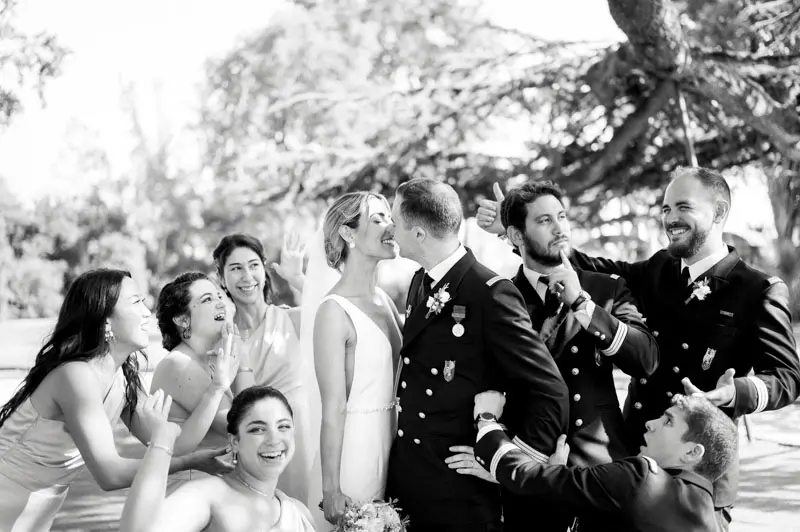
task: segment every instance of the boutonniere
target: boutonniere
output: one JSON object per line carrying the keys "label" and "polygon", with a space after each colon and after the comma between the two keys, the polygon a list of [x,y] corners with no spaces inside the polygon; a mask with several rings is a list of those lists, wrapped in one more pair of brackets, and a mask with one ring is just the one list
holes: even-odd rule
{"label": "boutonniere", "polygon": [[700,281],[695,281],[693,284],[693,290],[689,297],[685,300],[685,304],[688,304],[692,299],[696,299],[700,301],[704,300],[711,292],[709,284],[709,280],[710,279],[706,278]]}
{"label": "boutonniere", "polygon": [[451,297],[447,290],[449,283],[446,283],[434,294],[428,297],[426,304],[428,311],[425,318],[429,318],[432,313],[439,314],[442,310],[448,301],[450,301]]}

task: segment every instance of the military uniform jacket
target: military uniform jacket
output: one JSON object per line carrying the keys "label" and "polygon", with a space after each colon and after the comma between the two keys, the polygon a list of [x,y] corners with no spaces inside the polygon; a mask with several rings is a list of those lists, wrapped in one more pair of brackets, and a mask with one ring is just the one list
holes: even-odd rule
{"label": "military uniform jacket", "polygon": [[475,447],[476,460],[487,468],[503,486],[517,493],[540,497],[548,496],[558,500],[579,515],[579,528],[581,532],[613,530],[619,532],[710,532],[719,530],[715,515],[711,482],[693,472],[681,470],[663,470],[652,459],[644,457],[631,457],[592,467],[573,467],[541,464],[530,459],[513,444],[498,425],[485,427]]}
{"label": "military uniform jacket", "polygon": [[[648,325],[660,346],[661,364],[652,377],[633,381],[626,405],[632,420],[644,430],[644,422],[659,416],[669,407],[672,394],[683,393],[682,378],[687,377],[702,390],[713,390],[719,377],[729,368],[736,368],[736,397],[733,407],[727,411],[734,418],[745,414],[780,408],[794,401],[800,392],[800,369],[788,306],[788,287],[780,280],[753,269],[739,259],[735,249],[731,248],[729,254],[688,288],[681,286],[679,260],[663,249],[648,260],[632,264],[589,257],[576,251],[572,258],[580,267],[618,274],[624,278],[639,303]],[[687,302],[695,286],[706,280],[710,291],[702,300],[694,296]],[[755,374],[748,377],[751,368]]]}
{"label": "military uniform jacket", "polygon": [[[633,378],[646,378],[656,370],[659,358],[657,343],[645,326],[631,293],[619,276],[576,270],[583,290],[589,293],[596,306],[588,329],[584,329],[572,312],[565,308],[553,320],[560,324],[545,341],[569,389],[570,401],[570,413],[568,439],[570,446],[569,465],[593,466],[635,454],[626,435],[612,372],[615,365]],[[520,268],[513,282],[524,297],[534,327],[546,334],[548,326],[544,304]]]}
{"label": "military uniform jacket", "polygon": [[433,288],[430,297],[450,296],[439,313],[433,312],[416,296],[424,274],[422,269],[413,277],[409,294],[410,309],[405,325],[402,352],[403,363],[398,390],[399,408],[397,433],[390,456],[387,495],[399,499],[399,505],[415,523],[486,523],[500,521],[499,486],[470,475],[462,475],[448,468],[444,460],[453,454],[448,448],[455,445],[473,446],[476,434],[473,413],[475,395],[486,390],[497,390],[507,393],[505,422],[526,444],[546,458],[554,450],[557,437],[566,431],[568,415],[567,388],[545,345],[533,329],[522,297],[510,280],[501,278],[478,262],[469,250]]}
{"label": "military uniform jacket", "polygon": [[[623,413],[629,432],[641,442],[646,421],[659,417],[670,404],[672,395],[685,392],[680,379],[687,377],[702,390],[713,390],[719,378],[728,368],[734,368],[736,393],[733,407],[722,409],[735,419],[742,415],[780,408],[793,402],[800,392],[800,370],[788,304],[788,289],[785,283],[750,267],[740,259],[734,248],[729,247],[729,254],[688,287],[682,286],[680,274],[681,262],[663,249],[648,260],[631,264],[590,257],[579,252],[573,252],[572,261],[580,268],[618,274],[625,279],[635,297],[660,348],[660,365],[651,377],[632,380]],[[735,464],[716,487],[717,507],[726,507],[734,502],[739,465]],[[701,285],[707,285],[708,291],[704,296],[689,296]]]}

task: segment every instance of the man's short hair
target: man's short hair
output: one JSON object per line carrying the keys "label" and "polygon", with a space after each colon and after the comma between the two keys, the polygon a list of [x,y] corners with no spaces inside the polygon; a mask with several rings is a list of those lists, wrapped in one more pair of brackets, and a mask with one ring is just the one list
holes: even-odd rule
{"label": "man's short hair", "polygon": [[673,180],[678,177],[684,175],[688,175],[697,179],[711,194],[715,201],[725,201],[730,207],[731,203],[731,193],[729,185],[723,176],[718,172],[714,170],[701,167],[678,167],[673,171],[671,176]]}
{"label": "man's short hair", "polygon": [[685,442],[691,442],[703,445],[706,452],[700,461],[694,468],[695,472],[713,482],[723,475],[729,468],[737,457],[739,437],[736,425],[728,416],[702,396],[680,396],[675,399],[675,405],[684,415],[684,419],[688,426],[687,430],[681,439]]}
{"label": "man's short hair", "polygon": [[511,190],[507,193],[500,206],[500,214],[501,222],[504,228],[514,227],[524,233],[526,228],[525,223],[527,216],[527,206],[535,201],[542,196],[549,195],[553,196],[563,205],[564,191],[552,181],[541,181],[539,182],[530,182],[526,183],[520,187]]}
{"label": "man's short hair", "polygon": [[401,184],[396,191],[396,195],[402,197],[401,214],[405,225],[416,225],[421,227],[438,239],[458,234],[463,218],[463,211],[460,199],[455,190],[448,184],[428,178],[416,178]]}

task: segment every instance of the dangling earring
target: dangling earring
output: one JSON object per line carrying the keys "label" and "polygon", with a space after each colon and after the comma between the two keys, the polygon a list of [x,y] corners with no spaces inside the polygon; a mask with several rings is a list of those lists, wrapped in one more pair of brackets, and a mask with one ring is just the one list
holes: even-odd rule
{"label": "dangling earring", "polygon": [[352,241],[348,243],[348,247],[351,249],[355,248],[355,243]]}
{"label": "dangling earring", "polygon": [[238,452],[235,450],[234,449],[232,456],[232,463],[233,465],[237,465],[238,463]]}
{"label": "dangling earring", "polygon": [[107,323],[105,327],[104,336],[105,342],[109,344],[115,341],[115,337],[113,332],[111,329],[110,324]]}
{"label": "dangling earring", "polygon": [[188,325],[181,331],[181,335],[184,340],[187,340],[191,338],[191,329],[189,325]]}

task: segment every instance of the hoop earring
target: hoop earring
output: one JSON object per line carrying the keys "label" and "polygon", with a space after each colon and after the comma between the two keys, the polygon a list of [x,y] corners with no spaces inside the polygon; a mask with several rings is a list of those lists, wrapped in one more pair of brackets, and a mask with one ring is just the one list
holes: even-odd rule
{"label": "hoop earring", "polygon": [[187,340],[191,338],[191,330],[190,326],[185,327],[181,332],[181,337],[185,340]]}

